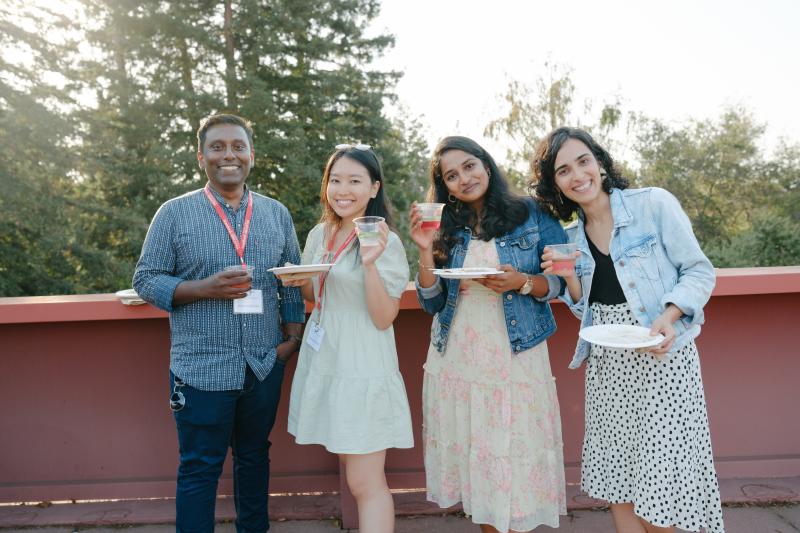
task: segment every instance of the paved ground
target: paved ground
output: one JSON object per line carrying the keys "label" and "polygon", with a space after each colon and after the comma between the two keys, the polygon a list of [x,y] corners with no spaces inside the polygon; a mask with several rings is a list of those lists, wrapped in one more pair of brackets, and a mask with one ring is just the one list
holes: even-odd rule
{"label": "paved ground", "polygon": [[[12,505],[0,506],[0,533],[69,533],[85,531],[93,533],[144,533],[169,533],[174,531],[174,500],[160,499],[66,504]],[[723,511],[727,533],[800,533],[800,477],[785,478],[722,480],[720,485],[722,500],[726,505]],[[273,519],[271,533],[341,533],[339,499],[335,493],[315,496],[271,496],[269,514],[280,519]],[[478,532],[478,528],[453,507],[444,515],[439,508],[425,500],[424,492],[402,492],[394,494],[397,519],[396,533],[445,533]],[[579,492],[576,486],[569,484],[567,496],[569,515],[563,517],[559,529],[540,527],[535,532],[557,531],[564,533],[600,533],[613,531],[611,516],[606,510],[597,508],[604,504]],[[234,516],[232,498],[221,497],[217,502],[218,532],[229,533],[236,531],[231,522]]]}
{"label": "paved ground", "polygon": [[[800,504],[764,506],[724,507],[724,517],[726,525],[726,533],[800,533]],[[453,515],[440,516],[402,517],[397,520],[396,533],[478,533],[478,528],[465,518]],[[599,510],[581,510],[572,512],[567,516],[562,518],[561,526],[557,529],[542,526],[536,529],[537,533],[551,532],[568,533],[596,533],[613,531],[610,513]],[[336,520],[290,521],[274,522],[269,533],[344,533]],[[120,528],[101,528],[43,527],[32,529],[0,529],[4,533],[69,533],[84,531],[95,533],[120,533]],[[146,525],[124,527],[124,533],[173,533],[174,525]],[[227,522],[218,525],[216,531],[220,533],[235,533],[233,523]]]}

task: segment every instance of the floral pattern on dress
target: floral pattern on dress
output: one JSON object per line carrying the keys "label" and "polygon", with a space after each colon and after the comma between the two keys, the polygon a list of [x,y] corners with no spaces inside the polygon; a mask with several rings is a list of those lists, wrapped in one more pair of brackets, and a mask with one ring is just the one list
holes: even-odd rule
{"label": "floral pattern on dress", "polygon": [[[423,434],[428,498],[445,508],[460,502],[475,523],[490,524],[500,531],[528,531],[541,524],[557,528],[560,514],[566,514],[562,442],[558,401],[545,342],[524,352],[513,354],[508,337],[501,296],[472,280],[462,280],[455,314],[444,355],[431,346],[426,363],[423,390]],[[472,240],[463,266],[497,266],[498,258],[494,241]]]}

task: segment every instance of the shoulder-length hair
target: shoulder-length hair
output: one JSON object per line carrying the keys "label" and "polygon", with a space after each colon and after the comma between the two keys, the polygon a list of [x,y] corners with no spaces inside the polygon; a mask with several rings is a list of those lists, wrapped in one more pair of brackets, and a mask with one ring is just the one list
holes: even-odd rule
{"label": "shoulder-length hair", "polygon": [[324,171],[320,192],[320,202],[322,209],[320,221],[334,227],[341,225],[341,218],[327,201],[327,189],[333,165],[341,158],[348,158],[364,166],[367,170],[372,183],[381,182],[375,198],[371,198],[366,207],[365,216],[378,216],[383,217],[388,225],[392,227],[392,210],[385,192],[385,178],[383,174],[382,167],[375,153],[370,149],[360,149],[355,146],[336,150],[329,158]]}
{"label": "shoulder-length hair", "polygon": [[601,146],[597,143],[589,133],[582,129],[570,127],[561,127],[552,131],[540,141],[536,148],[531,163],[532,175],[528,184],[529,190],[536,198],[544,209],[555,218],[568,222],[579,209],[578,204],[567,198],[557,187],[555,183],[555,161],[558,153],[564,144],[571,138],[581,142],[587,146],[606,174],[602,182],[602,190],[609,194],[612,188],[625,189],[629,187],[629,180],[622,176],[611,155]]}
{"label": "shoulder-length hair", "polygon": [[[479,220],[480,231],[475,237],[487,241],[509,232],[524,222],[528,216],[528,208],[524,199],[511,191],[507,180],[490,154],[476,142],[464,136],[449,136],[442,139],[435,148],[430,163],[429,174],[431,184],[428,193],[428,201],[446,204],[442,216],[439,235],[434,242],[434,258],[438,265],[445,265],[455,243],[457,230],[474,225]],[[477,157],[488,171],[489,181],[481,212],[475,213],[459,200],[453,200],[443,179],[441,168],[441,156],[451,150],[459,150]]]}

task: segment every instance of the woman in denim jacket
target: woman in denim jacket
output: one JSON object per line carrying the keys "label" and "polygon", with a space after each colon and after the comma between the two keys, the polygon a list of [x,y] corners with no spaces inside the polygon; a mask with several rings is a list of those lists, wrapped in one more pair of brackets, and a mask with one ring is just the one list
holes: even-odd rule
{"label": "woman in denim jacket", "polygon": [[[562,292],[562,282],[558,277],[541,275],[539,258],[546,244],[566,242],[565,232],[557,221],[542,211],[533,199],[515,196],[491,156],[475,142],[463,137],[447,137],[437,145],[431,163],[429,200],[445,204],[440,230],[423,229],[420,208],[413,206],[410,215],[411,236],[419,248],[420,270],[416,281],[419,299],[425,311],[434,315],[431,341],[425,367],[423,391],[423,437],[428,499],[446,508],[462,501],[464,510],[484,532],[528,531],[543,523],[557,528],[560,514],[566,513],[561,432],[558,403],[545,340],[556,330],[548,300]],[[452,279],[433,274],[434,267],[457,269],[463,267],[491,267],[504,273],[476,279]]]}
{"label": "woman in denim jacket", "polygon": [[[586,359],[586,421],[582,460],[582,487],[590,496],[610,502],[617,533],[672,532],[676,526],[686,531],[724,532],[697,348],[694,341],[704,320],[703,310],[716,281],[713,267],[700,248],[688,218],[673,195],[660,188],[627,189],[629,181],[621,176],[610,155],[583,130],[561,127],[550,133],[538,146],[534,157],[532,186],[546,210],[566,222],[578,214],[567,230],[571,242],[578,243],[576,270],[564,276],[568,289],[562,297],[581,322],[581,328],[601,324],[629,324],[650,327],[650,335],[663,334],[665,339],[655,347],[638,350],[609,348],[579,340],[570,368],[577,368]],[[553,271],[550,250],[542,255],[544,273]]]}

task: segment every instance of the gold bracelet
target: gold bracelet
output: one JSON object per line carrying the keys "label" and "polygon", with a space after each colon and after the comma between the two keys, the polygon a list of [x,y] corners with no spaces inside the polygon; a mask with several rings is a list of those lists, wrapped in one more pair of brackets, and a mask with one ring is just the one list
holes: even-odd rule
{"label": "gold bracelet", "polygon": [[436,268],[434,264],[434,266],[430,266],[424,265],[421,261],[421,259],[418,259],[418,265],[422,268],[429,270],[433,270]]}

